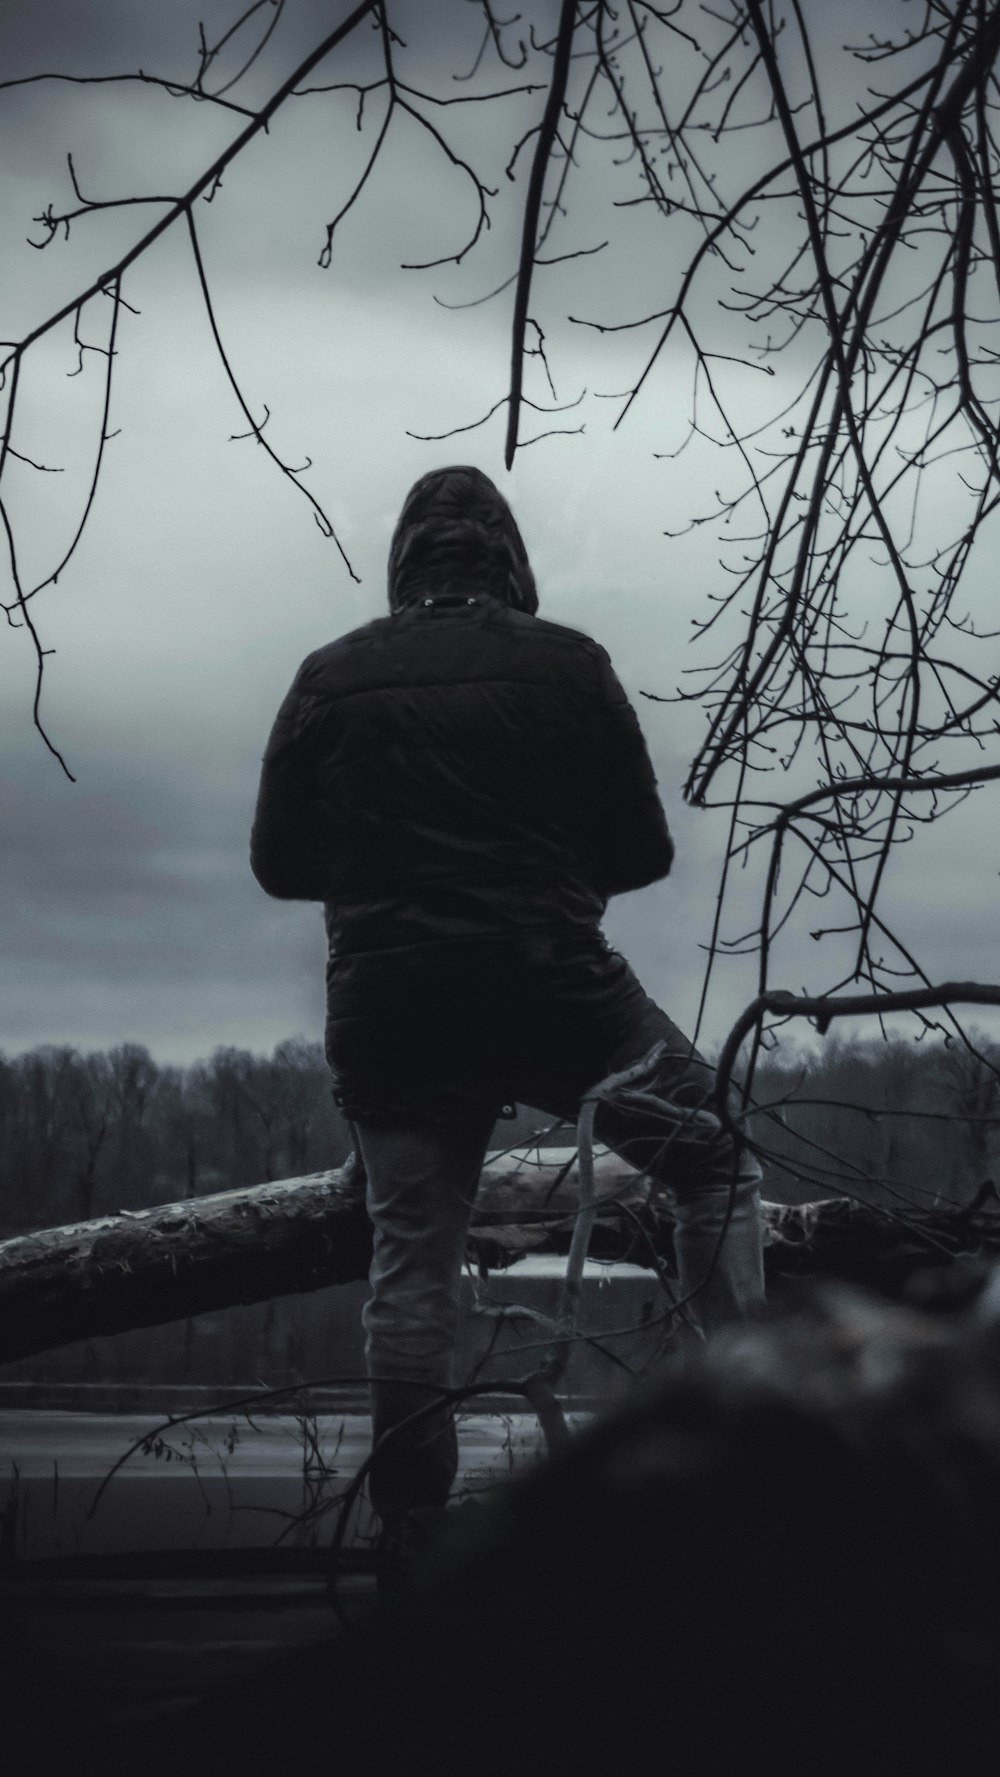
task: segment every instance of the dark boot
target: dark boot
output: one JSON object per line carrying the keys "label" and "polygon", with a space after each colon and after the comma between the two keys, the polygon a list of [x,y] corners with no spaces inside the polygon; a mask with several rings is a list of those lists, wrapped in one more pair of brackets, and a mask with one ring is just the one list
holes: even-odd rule
{"label": "dark boot", "polygon": [[441,1399],[440,1391],[420,1384],[380,1380],[370,1383],[373,1437],[373,1455],[370,1472],[370,1495],[382,1527],[377,1547],[377,1571],[380,1597],[389,1597],[403,1584],[410,1562],[429,1544],[443,1515],[458,1462],[457,1438],[451,1404]]}
{"label": "dark boot", "polygon": [[417,1507],[391,1514],[383,1520],[376,1547],[375,1572],[379,1605],[382,1609],[392,1604],[409,1586],[414,1567],[433,1544],[445,1516],[444,1507]]}

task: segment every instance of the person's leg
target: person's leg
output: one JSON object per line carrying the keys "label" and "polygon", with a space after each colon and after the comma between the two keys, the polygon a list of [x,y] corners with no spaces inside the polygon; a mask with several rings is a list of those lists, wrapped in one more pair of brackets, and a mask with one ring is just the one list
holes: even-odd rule
{"label": "person's leg", "polygon": [[763,1235],[759,1165],[748,1149],[723,1129],[710,1107],[715,1084],[714,1071],[662,1012],[662,1030],[645,1052],[662,1042],[664,1048],[641,1081],[611,1088],[598,1106],[594,1129],[597,1138],[647,1173],[669,1193],[674,1213],[674,1241],[680,1300],[690,1297],[685,1313],[704,1337],[726,1322],[746,1315],[764,1304]]}
{"label": "person's leg", "polygon": [[745,1315],[764,1302],[763,1227],[759,1195],[760,1167],[746,1148],[723,1129],[710,1110],[715,1072],[667,1015],[646,994],[622,957],[602,944],[556,956],[540,975],[534,1029],[540,1034],[533,1078],[525,1079],[516,1096],[568,1119],[576,1116],[582,1094],[640,1061],[657,1045],[663,1045],[653,1072],[644,1079],[611,1091],[600,1100],[595,1123],[595,1137],[663,1186],[675,1212],[675,1247],[681,1298],[692,1297],[686,1314],[704,1336],[729,1319]]}
{"label": "person's leg", "polygon": [[[452,1360],[458,1325],[460,1277],[471,1211],[493,1122],[492,1112],[481,1111],[445,1122],[359,1119],[355,1128],[367,1179],[367,1204],[373,1227],[372,1294],[363,1312],[375,1450],[369,1483],[373,1504],[386,1530],[403,1520],[436,1515],[445,1505],[458,1462],[451,1406],[433,1407],[452,1380]],[[432,1410],[409,1426],[402,1423],[428,1406]]]}

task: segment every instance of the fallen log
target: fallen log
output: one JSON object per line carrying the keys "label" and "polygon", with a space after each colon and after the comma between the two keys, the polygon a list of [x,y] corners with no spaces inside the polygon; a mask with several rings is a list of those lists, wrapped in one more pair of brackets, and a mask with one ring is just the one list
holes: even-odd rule
{"label": "fallen log", "polygon": [[[0,1362],[8,1362],[68,1343],[367,1277],[372,1239],[359,1179],[351,1162],[339,1170],[191,1199],[28,1234],[0,1242]],[[991,1187],[963,1211],[898,1214],[840,1197],[796,1206],[766,1204],[768,1277],[838,1276],[892,1290],[917,1267],[1000,1253],[1000,1202]],[[580,1198],[573,1150],[522,1151],[488,1157],[476,1201],[469,1255],[482,1268],[504,1268],[528,1252],[566,1252]],[[672,1265],[671,1218],[663,1202],[651,1203],[648,1182],[612,1153],[595,1154],[595,1186],[600,1208],[590,1247],[594,1256],[669,1271]]]}
{"label": "fallen log", "polygon": [[361,1197],[337,1171],[242,1190],[228,1191],[41,1231],[0,1242],[0,1362],[7,1362],[78,1340],[166,1322],[217,1309],[364,1278],[371,1256],[370,1228]]}

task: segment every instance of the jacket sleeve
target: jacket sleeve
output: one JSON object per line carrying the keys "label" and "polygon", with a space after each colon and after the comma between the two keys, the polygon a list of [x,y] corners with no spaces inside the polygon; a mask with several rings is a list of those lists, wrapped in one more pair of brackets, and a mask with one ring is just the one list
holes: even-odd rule
{"label": "jacket sleeve", "polygon": [[637,718],[603,648],[599,652],[599,687],[597,711],[593,719],[593,744],[590,751],[594,781],[590,812],[590,851],[596,887],[607,897],[645,886],[669,874],[674,851],[648,751]]}
{"label": "jacket sleeve", "polygon": [[260,886],[270,895],[283,899],[323,900],[325,871],[319,836],[318,808],[315,783],[314,746],[317,713],[305,685],[309,664],[305,662],[278,712],[265,750],[250,843],[250,866]]}

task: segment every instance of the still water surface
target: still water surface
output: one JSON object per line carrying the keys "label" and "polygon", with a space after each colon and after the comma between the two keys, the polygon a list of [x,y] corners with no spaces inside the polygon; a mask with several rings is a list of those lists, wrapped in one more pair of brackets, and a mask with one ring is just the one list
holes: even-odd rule
{"label": "still water surface", "polygon": [[[370,1422],[362,1412],[327,1413],[301,1419],[288,1416],[208,1416],[164,1430],[166,1415],[18,1410],[0,1411],[0,1512],[4,1513],[7,1543],[21,1559],[175,1549],[233,1549],[285,1543],[294,1548],[329,1539],[338,1500],[369,1450]],[[456,1495],[476,1494],[538,1460],[544,1444],[534,1415],[469,1414],[459,1418],[460,1464]],[[355,1512],[346,1543],[367,1540],[373,1526],[365,1503]],[[140,1445],[115,1474],[97,1499],[102,1481],[132,1445]]]}

